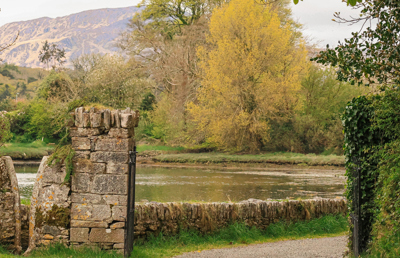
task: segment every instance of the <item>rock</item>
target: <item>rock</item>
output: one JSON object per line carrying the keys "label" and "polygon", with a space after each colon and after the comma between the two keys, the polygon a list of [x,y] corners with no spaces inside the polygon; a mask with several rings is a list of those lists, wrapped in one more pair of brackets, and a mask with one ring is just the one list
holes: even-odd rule
{"label": "rock", "polygon": [[125,206],[113,206],[112,211],[112,217],[114,221],[126,221],[127,217],[127,207]]}
{"label": "rock", "polygon": [[108,223],[103,221],[102,222],[90,221],[72,220],[71,221],[71,227],[74,228],[106,228],[108,227]]}
{"label": "rock", "polygon": [[108,134],[109,137],[120,138],[133,138],[134,136],[134,129],[132,128],[110,128],[110,130]]}
{"label": "rock", "polygon": [[94,177],[92,189],[91,193],[104,194],[127,194],[127,179],[128,181],[127,175],[120,175],[106,174],[104,175],[97,175]]}
{"label": "rock", "polygon": [[124,241],[124,230],[122,229],[108,229],[93,228],[90,233],[89,240],[90,242],[97,243],[123,243]]}
{"label": "rock", "polygon": [[43,239],[48,240],[52,240],[55,238],[53,236],[49,234],[45,234],[43,237]]}
{"label": "rock", "polygon": [[72,180],[71,187],[74,192],[90,192],[91,187],[92,183],[91,179],[90,174],[82,173],[77,173],[72,176]]}
{"label": "rock", "polygon": [[71,228],[70,231],[70,241],[73,242],[87,242],[88,240],[89,232],[89,228]]}
{"label": "rock", "polygon": [[74,171],[78,173],[88,173],[101,174],[105,173],[106,165],[105,163],[95,163],[88,159],[77,159],[74,163]]}
{"label": "rock", "polygon": [[72,137],[72,148],[75,150],[90,150],[91,148],[91,143],[89,138],[85,137]]}
{"label": "rock", "polygon": [[111,210],[109,205],[93,205],[93,207],[91,219],[94,220],[105,220],[110,218],[111,216]]}
{"label": "rock", "polygon": [[116,163],[118,164],[113,163],[109,163],[108,162],[107,169],[106,173],[111,174],[127,174],[129,170],[129,164],[122,164]]}
{"label": "rock", "polygon": [[90,159],[94,162],[106,163],[110,162],[115,163],[125,163],[125,164],[129,162],[129,154],[127,151],[123,152],[109,152],[99,151],[97,152],[92,152],[90,155]]}
{"label": "rock", "polygon": [[95,151],[104,151],[123,152],[127,152],[131,150],[133,150],[134,143],[133,139],[129,138],[98,138],[95,144]]}
{"label": "rock", "polygon": [[114,223],[111,225],[110,226],[111,230],[112,229],[124,228],[125,226],[125,222],[117,222],[115,223]]}
{"label": "rock", "polygon": [[121,121],[121,127],[124,128],[130,128],[134,127],[133,121],[133,117],[132,114],[128,113],[122,113],[121,115],[120,113]]}

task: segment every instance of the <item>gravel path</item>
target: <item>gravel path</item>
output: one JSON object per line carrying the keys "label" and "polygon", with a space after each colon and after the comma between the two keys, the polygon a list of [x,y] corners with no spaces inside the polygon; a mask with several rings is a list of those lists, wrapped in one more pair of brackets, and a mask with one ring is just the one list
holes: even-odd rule
{"label": "gravel path", "polygon": [[270,243],[252,245],[241,247],[208,250],[200,252],[193,252],[184,254],[176,257],[183,258],[199,257],[206,258],[222,258],[229,257],[227,258],[260,257],[289,258],[312,258],[316,257],[333,258],[342,258],[346,248],[347,240],[347,236],[339,236],[341,237],[321,238],[313,239],[293,240]]}

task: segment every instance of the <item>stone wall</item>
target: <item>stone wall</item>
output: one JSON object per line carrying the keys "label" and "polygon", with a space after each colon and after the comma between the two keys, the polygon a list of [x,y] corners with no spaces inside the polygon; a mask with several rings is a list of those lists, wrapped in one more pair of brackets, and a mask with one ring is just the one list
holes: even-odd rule
{"label": "stone wall", "polygon": [[137,237],[144,238],[151,234],[157,234],[162,231],[164,235],[172,235],[178,233],[180,229],[192,229],[204,233],[208,233],[226,226],[235,222],[243,222],[250,226],[255,226],[261,229],[265,229],[269,224],[281,221],[291,221],[308,220],[331,214],[346,214],[347,210],[347,205],[345,199],[318,199],[295,201],[264,201],[251,199],[237,203],[158,203],[154,202],[136,205],[135,222],[135,234]]}
{"label": "stone wall", "polygon": [[39,244],[47,245],[54,242],[61,242],[67,244],[69,243],[70,209],[70,188],[69,184],[64,183],[66,175],[66,169],[64,164],[48,164],[48,157],[43,157],[36,176],[36,181],[33,189],[29,214],[29,247],[26,253],[28,253]]}
{"label": "stone wall", "polygon": [[124,232],[127,204],[127,188],[129,153],[134,147],[134,127],[137,126],[139,116],[137,112],[133,112],[129,109],[121,111],[99,110],[92,108],[88,111],[83,108],[78,108],[73,115],[75,126],[70,128],[70,133],[72,140],[72,146],[75,150],[74,169],[71,186],[71,211],[70,244],[75,245],[98,245],[104,249],[122,249],[124,245]]}
{"label": "stone wall", "polygon": [[0,244],[8,246],[10,250],[14,250],[18,254],[21,250],[21,224],[20,203],[20,199],[16,174],[11,157],[1,157],[0,160]]}

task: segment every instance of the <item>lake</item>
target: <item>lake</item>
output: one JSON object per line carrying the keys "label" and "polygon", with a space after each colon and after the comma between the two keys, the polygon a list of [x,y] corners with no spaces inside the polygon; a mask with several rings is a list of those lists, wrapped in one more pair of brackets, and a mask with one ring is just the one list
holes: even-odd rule
{"label": "lake", "polygon": [[[266,168],[262,170],[249,169],[231,170],[187,168],[170,168],[137,166],[136,201],[156,201],[160,202],[187,201],[221,202],[226,201],[240,201],[252,198],[265,200],[270,199],[307,199],[317,197],[330,198],[343,197],[345,178],[343,168],[331,169],[302,169],[295,166],[285,166],[274,168]],[[15,165],[22,198],[30,198],[38,166],[27,166]]]}

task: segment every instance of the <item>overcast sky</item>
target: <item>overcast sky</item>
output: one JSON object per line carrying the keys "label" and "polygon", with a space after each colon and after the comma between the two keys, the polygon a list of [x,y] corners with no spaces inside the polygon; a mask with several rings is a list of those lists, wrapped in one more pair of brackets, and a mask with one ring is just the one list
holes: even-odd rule
{"label": "overcast sky", "polygon": [[[309,36],[322,47],[329,43],[332,46],[336,46],[338,41],[351,36],[351,32],[359,29],[360,25],[349,26],[345,24],[338,24],[332,21],[334,11],[340,11],[344,17],[348,17],[351,15],[356,16],[358,12],[353,10],[340,0],[305,0],[297,5],[292,4],[293,14],[304,26],[304,34]],[[45,0],[0,0],[0,6],[1,10],[0,17],[0,26],[7,23],[33,19],[47,16],[54,18],[92,9],[125,7],[134,6],[140,2],[136,0]]]}

